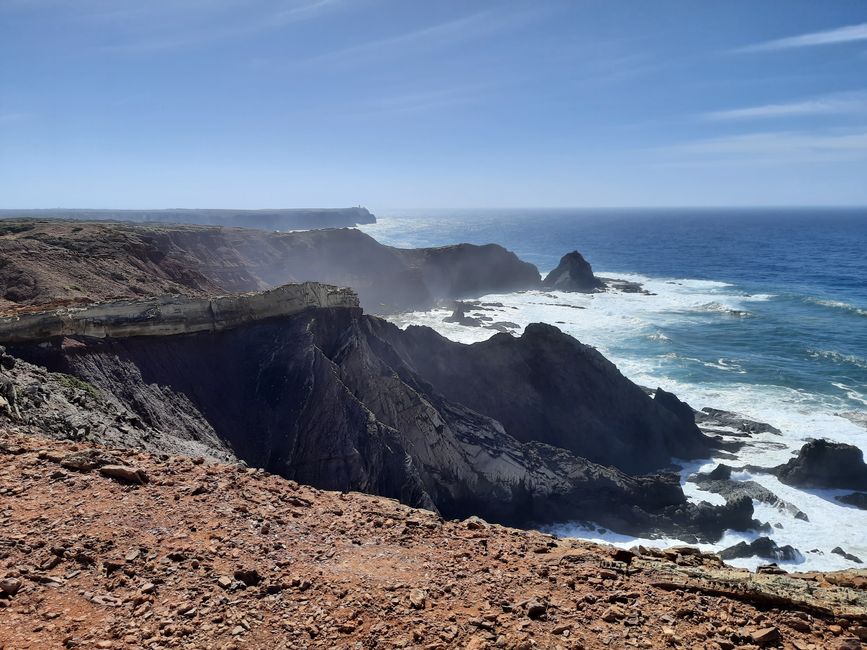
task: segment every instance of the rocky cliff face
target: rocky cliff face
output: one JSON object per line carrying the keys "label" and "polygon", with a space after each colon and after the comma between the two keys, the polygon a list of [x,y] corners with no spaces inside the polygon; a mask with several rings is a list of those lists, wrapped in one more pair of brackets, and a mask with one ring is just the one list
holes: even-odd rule
{"label": "rocky cliff face", "polygon": [[82,307],[66,308],[52,311],[24,313],[0,319],[0,342],[7,343],[37,342],[54,337],[79,336],[101,338],[111,338],[141,336],[169,336],[186,333],[219,331],[233,328],[245,323],[295,314],[309,308],[358,308],[358,297],[351,290],[308,282],[282,286],[268,291],[200,299],[181,296],[171,296],[135,301],[114,301]]}
{"label": "rocky cliff face", "polygon": [[226,293],[256,291],[292,282],[313,281],[354,288],[366,310],[376,313],[431,307],[437,299],[538,286],[539,276],[534,266],[520,261],[515,255],[496,245],[480,246],[464,245],[432,249],[404,250],[385,246],[356,229],[332,229],[282,233],[216,227],[44,221],[0,221],[0,312],[90,303],[94,301],[161,296],[166,294],[205,297]]}
{"label": "rocky cliff face", "polygon": [[[674,475],[635,476],[588,460],[573,450],[594,450],[604,459],[632,449],[643,441],[650,450],[673,442],[654,429],[678,418],[668,415],[601,358],[555,330],[533,330],[502,351],[479,343],[466,351],[478,366],[461,366],[459,381],[470,385],[476,369],[490,369],[520,358],[560,356],[572,346],[569,372],[557,370],[562,387],[531,377],[527,385],[534,398],[524,401],[538,414],[567,396],[574,401],[574,445],[565,427],[566,403],[559,404],[562,414],[547,420],[558,425],[556,447],[543,426],[533,426],[532,417],[522,419],[508,403],[514,398],[509,371],[502,374],[508,388],[475,407],[437,387],[441,378],[418,362],[413,351],[434,333],[404,332],[355,308],[330,307],[238,324],[234,327],[167,336],[90,337],[72,336],[10,346],[13,354],[83,380],[134,413],[155,438],[202,441],[201,422],[242,460],[286,477],[328,489],[358,490],[396,498],[407,504],[434,509],[449,517],[478,514],[495,521],[523,524],[571,519],[588,519],[624,532],[666,532],[694,538],[717,538],[724,529],[751,527],[752,506],[748,499],[734,500],[725,508],[688,504]],[[628,409],[637,431],[628,430],[629,419],[605,421],[612,405],[581,389],[585,382],[601,380],[615,393],[617,405]],[[633,469],[650,469],[648,462]]]}
{"label": "rocky cliff face", "polygon": [[581,343],[551,325],[531,324],[518,339],[509,334],[497,334],[486,341],[470,345],[452,342],[426,327],[410,327],[404,332],[383,321],[375,321],[380,335],[391,343],[410,367],[448,399],[465,405],[501,422],[508,433],[523,442],[536,441],[570,450],[577,455],[630,472],[651,471],[668,465],[672,457],[698,457],[708,453],[710,441],[696,428],[694,420],[661,401],[652,399],[620,373],[614,365],[594,349]]}

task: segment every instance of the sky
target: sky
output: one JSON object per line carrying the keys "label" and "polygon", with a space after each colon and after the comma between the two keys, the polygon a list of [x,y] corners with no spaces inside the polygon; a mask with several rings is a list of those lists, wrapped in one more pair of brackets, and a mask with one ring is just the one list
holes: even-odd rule
{"label": "sky", "polygon": [[729,0],[725,2],[588,0],[557,1],[285,0],[0,0],[0,207],[158,208],[163,207],[296,207],[365,205],[371,209],[481,207],[867,205],[867,0]]}

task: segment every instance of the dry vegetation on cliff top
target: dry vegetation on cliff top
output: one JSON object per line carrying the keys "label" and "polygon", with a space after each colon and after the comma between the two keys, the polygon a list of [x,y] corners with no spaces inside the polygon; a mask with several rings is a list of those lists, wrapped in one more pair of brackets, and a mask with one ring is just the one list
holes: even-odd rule
{"label": "dry vegetation on cliff top", "polygon": [[774,646],[799,649],[858,648],[867,636],[867,572],[799,576],[758,574],[726,568],[713,556],[701,556],[688,549],[640,552],[627,574],[608,548],[534,532],[489,525],[479,520],[453,521],[376,496],[324,492],[235,464],[213,464],[185,456],[160,456],[59,442],[6,429],[0,438],[0,648],[310,648],[323,647],[374,648],[742,648]]}

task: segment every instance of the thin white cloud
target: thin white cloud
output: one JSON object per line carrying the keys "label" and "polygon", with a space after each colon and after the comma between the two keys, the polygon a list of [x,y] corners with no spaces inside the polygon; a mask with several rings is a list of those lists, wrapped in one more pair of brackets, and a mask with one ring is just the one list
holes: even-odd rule
{"label": "thin white cloud", "polygon": [[669,162],[690,164],[701,163],[810,163],[847,161],[867,159],[867,130],[844,133],[836,132],[803,132],[793,131],[771,132],[759,132],[696,140],[663,148],[661,151],[671,158]]}
{"label": "thin white cloud", "polygon": [[[396,51],[410,47],[415,51],[420,49],[443,47],[456,42],[476,39],[491,35],[523,23],[529,18],[530,14],[516,12],[508,13],[502,11],[486,10],[449,21],[399,34],[320,54],[295,62],[299,64],[319,63],[326,64],[347,64],[358,63],[385,56],[393,56]],[[258,63],[268,63],[259,59]]]}
{"label": "thin white cloud", "polygon": [[709,112],[702,115],[704,119],[712,121],[727,121],[793,117],[817,115],[844,114],[851,114],[867,112],[867,93],[839,93],[786,103],[768,104]]}
{"label": "thin white cloud", "polygon": [[735,51],[742,53],[762,52],[845,43],[867,40],[867,23],[862,23],[829,30],[809,33],[764,42],[741,48]]}
{"label": "thin white cloud", "polygon": [[342,0],[302,0],[287,7],[264,13],[251,20],[233,22],[225,17],[221,24],[212,25],[197,29],[180,30],[171,36],[165,37],[136,39],[122,44],[112,45],[102,48],[108,51],[137,54],[161,52],[200,46],[247,36],[265,31],[277,29],[294,23],[314,19],[324,11],[340,3]]}

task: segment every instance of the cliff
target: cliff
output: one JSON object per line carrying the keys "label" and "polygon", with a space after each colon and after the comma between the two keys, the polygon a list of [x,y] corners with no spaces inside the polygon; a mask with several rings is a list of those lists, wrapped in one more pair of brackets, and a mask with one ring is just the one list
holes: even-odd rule
{"label": "cliff", "polygon": [[709,452],[711,441],[700,432],[691,416],[685,418],[668,404],[651,398],[639,387],[624,377],[615,366],[596,350],[546,324],[530,324],[519,338],[506,333],[497,334],[485,341],[469,345],[451,341],[429,328],[412,326],[403,331],[383,321],[375,321],[380,335],[391,343],[408,365],[444,396],[500,421],[508,433],[523,442],[536,441],[568,450],[592,461],[635,473],[667,467],[673,457],[702,457]]}
{"label": "cliff", "polygon": [[130,222],[228,226],[272,230],[291,230],[344,227],[377,222],[375,216],[362,206],[353,208],[273,209],[246,210],[240,209],[176,209],[142,210],[46,209],[14,210],[8,209],[0,210],[0,219],[59,219],[93,221],[126,221]]}
{"label": "cliff", "polygon": [[65,308],[53,311],[24,313],[0,319],[0,343],[38,342],[53,337],[79,336],[94,337],[168,336],[187,333],[222,331],[246,323],[295,314],[309,308],[358,308],[358,298],[351,290],[308,282],[301,284],[285,285],[268,291],[200,299],[181,296],[169,296],[137,301],[115,301],[81,307]]}
{"label": "cliff", "polygon": [[[507,365],[509,359],[538,355],[542,360],[562,355],[564,347],[577,350],[567,361],[569,372],[554,368],[563,385],[558,388],[530,373],[525,379],[531,416],[521,420],[513,408],[515,376],[503,372],[504,386],[476,405],[451,397],[434,372],[418,363],[434,333],[405,332],[380,319],[363,315],[343,292],[337,298],[351,308],[315,307],[250,321],[248,309],[231,310],[233,327],[213,326],[205,319],[199,332],[140,318],[137,309],[126,322],[78,318],[84,332],[112,335],[96,338],[66,331],[44,341],[18,332],[20,343],[9,346],[12,353],[23,359],[75,377],[135,414],[154,445],[184,440],[207,442],[212,434],[239,459],[294,480],[328,489],[362,491],[396,498],[407,504],[432,509],[450,517],[477,514],[498,522],[523,525],[576,519],[594,521],[621,532],[677,534],[683,538],[717,539],[726,528],[752,528],[752,508],[748,499],[734,499],[724,507],[688,503],[674,474],[632,475],[609,465],[641,472],[668,466],[669,456],[639,453],[642,440],[650,453],[658,449],[661,428],[669,427],[666,443],[674,447],[682,434],[681,458],[703,450],[699,432],[676,427],[676,417],[651,400],[599,356],[589,355],[577,342],[555,330],[534,341],[532,333],[514,341],[512,352],[483,344],[460,349],[479,366],[457,365],[452,383],[472,386],[477,370]],[[564,418],[573,413],[573,428],[561,427],[552,434],[531,420],[566,396],[558,408]],[[580,388],[588,381],[613,394],[625,416]],[[23,416],[40,404],[22,386],[16,406]],[[433,354],[455,353],[440,344]],[[633,452],[642,463],[618,457]],[[589,451],[597,453],[597,463],[581,455]],[[82,436],[99,442],[98,432]]]}
{"label": "cliff", "polygon": [[491,525],[481,520],[447,521],[428,511],[410,509],[384,497],[322,491],[235,464],[210,463],[199,458],[147,454],[15,434],[0,428],[0,558],[0,646],[7,648],[336,648],[458,648],[518,650],[524,648],[724,648],[778,645],[788,648],[856,648],[867,635],[867,571],[820,574],[752,573],[723,566],[717,557],[682,547],[663,550],[636,548],[632,553],[570,539]]}
{"label": "cliff", "polygon": [[376,313],[429,308],[438,300],[539,285],[539,271],[499,246],[461,245],[441,248],[409,250],[391,248],[354,229],[330,229],[285,233],[229,228],[84,222],[31,221],[7,221],[0,224],[0,313],[129,298],[152,297],[173,294],[199,297],[267,289],[287,283],[313,281],[354,288],[366,310]]}

